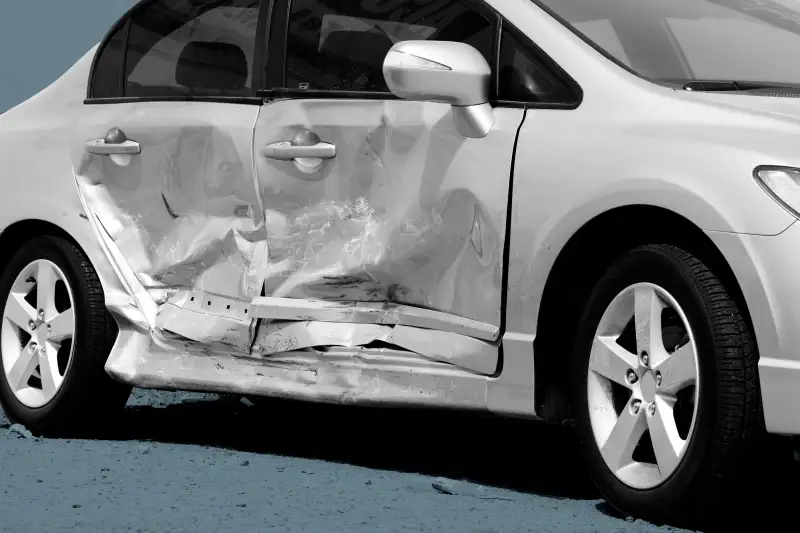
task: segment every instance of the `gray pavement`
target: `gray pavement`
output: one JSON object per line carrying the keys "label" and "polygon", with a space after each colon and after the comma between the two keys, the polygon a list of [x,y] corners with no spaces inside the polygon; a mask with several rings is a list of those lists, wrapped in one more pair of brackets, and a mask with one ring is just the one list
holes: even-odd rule
{"label": "gray pavement", "polygon": [[514,532],[659,532],[680,530],[616,516],[606,507],[585,477],[575,442],[563,428],[454,412],[369,409],[275,401],[254,405],[235,397],[136,390],[123,414],[87,439],[38,439],[0,415],[0,532],[94,531],[181,532],[265,531],[330,533],[407,532],[509,533]]}

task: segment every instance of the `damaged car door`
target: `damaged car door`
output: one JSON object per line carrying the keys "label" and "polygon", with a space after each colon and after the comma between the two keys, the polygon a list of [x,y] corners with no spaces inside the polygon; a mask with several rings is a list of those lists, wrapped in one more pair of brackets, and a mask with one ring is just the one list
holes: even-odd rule
{"label": "damaged car door", "polygon": [[253,350],[262,356],[316,346],[369,346],[379,341],[489,376],[496,371],[502,316],[504,256],[512,158],[516,133],[525,115],[522,106],[493,108],[494,123],[486,136],[472,139],[460,132],[447,103],[401,100],[390,92],[383,71],[386,56],[395,44],[407,41],[468,43],[492,66],[500,19],[482,3],[462,0],[404,0],[395,2],[310,0],[276,1],[269,38],[266,95],[255,129],[256,174],[265,211],[268,245],[264,281],[265,297],[255,299],[253,312],[263,319]]}
{"label": "damaged car door", "polygon": [[[113,263],[150,322],[147,326],[162,337],[194,342],[204,348],[219,344],[224,351],[248,352],[253,332],[246,304],[260,294],[266,236],[258,191],[253,170],[252,135],[261,100],[256,98],[252,81],[260,0],[156,0],[140,2],[113,30],[96,55],[89,86],[89,93],[73,156],[76,179],[88,216]],[[212,300],[196,298],[198,294],[220,294],[242,305],[226,303],[226,310],[209,309]]]}

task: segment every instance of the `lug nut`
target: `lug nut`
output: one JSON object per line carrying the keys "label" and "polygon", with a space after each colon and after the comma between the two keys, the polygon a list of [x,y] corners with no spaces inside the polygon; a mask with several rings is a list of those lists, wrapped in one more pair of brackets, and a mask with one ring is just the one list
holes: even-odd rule
{"label": "lug nut", "polygon": [[627,375],[627,381],[631,384],[635,384],[638,379],[638,378],[636,374],[633,370],[628,370]]}
{"label": "lug nut", "polygon": [[37,346],[38,346],[36,342],[33,342],[29,344],[29,349],[31,353],[35,352],[37,350]]}
{"label": "lug nut", "polygon": [[644,365],[647,365],[649,360],[648,352],[644,351],[641,354],[641,360]]}
{"label": "lug nut", "polygon": [[641,401],[639,400],[634,400],[631,404],[631,410],[633,415],[638,414],[641,405]]}
{"label": "lug nut", "polygon": [[46,349],[45,346],[41,346],[40,348],[40,352],[41,354],[45,354],[46,353]]}
{"label": "lug nut", "polygon": [[653,416],[654,415],[656,411],[656,407],[655,402],[653,402],[649,404],[648,408],[648,412],[650,416]]}
{"label": "lug nut", "polygon": [[39,309],[38,311],[38,315],[39,319],[43,320],[44,318],[44,311],[43,309]]}
{"label": "lug nut", "polygon": [[36,324],[34,320],[29,320],[28,325],[29,329],[32,331],[36,329]]}
{"label": "lug nut", "polygon": [[657,371],[655,376],[656,378],[656,384],[657,386],[661,386],[662,381],[662,377],[661,373]]}

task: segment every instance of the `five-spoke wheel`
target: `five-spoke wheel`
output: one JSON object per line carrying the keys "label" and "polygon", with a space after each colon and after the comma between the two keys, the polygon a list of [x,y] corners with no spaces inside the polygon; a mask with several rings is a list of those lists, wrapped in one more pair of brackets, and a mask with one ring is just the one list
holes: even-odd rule
{"label": "five-spoke wheel", "polygon": [[0,334],[0,404],[8,416],[38,432],[74,431],[97,416],[123,406],[131,389],[111,379],[103,369],[116,335],[115,323],[104,306],[103,290],[96,273],[83,252],[71,242],[56,237],[36,237],[23,244],[13,257],[0,277],[0,300],[3,306]]}
{"label": "five-spoke wheel", "polygon": [[611,504],[626,513],[661,523],[711,510],[716,498],[724,498],[743,479],[753,443],[763,432],[757,374],[757,353],[750,329],[737,303],[716,273],[698,258],[684,250],[667,244],[638,247],[618,258],[597,282],[580,321],[573,352],[573,410],[593,479]]}
{"label": "five-spoke wheel", "polygon": [[[594,437],[607,465],[621,481],[634,488],[651,488],[661,483],[673,473],[684,455],[695,422],[698,392],[698,373],[697,348],[685,314],[673,297],[662,288],[649,283],[638,283],[626,288],[615,297],[600,320],[590,355],[587,387],[590,419]],[[680,401],[682,409],[675,410]]]}
{"label": "five-spoke wheel", "polygon": [[5,376],[11,390],[19,401],[27,407],[38,408],[51,401],[62,385],[73,354],[73,343],[75,324],[73,296],[66,277],[59,267],[50,261],[41,259],[29,263],[17,276],[13,283],[5,305],[0,335]]}

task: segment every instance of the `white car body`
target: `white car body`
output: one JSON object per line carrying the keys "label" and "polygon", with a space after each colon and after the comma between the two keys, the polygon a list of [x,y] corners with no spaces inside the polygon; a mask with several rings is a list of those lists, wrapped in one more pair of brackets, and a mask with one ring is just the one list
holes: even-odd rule
{"label": "white car body", "polygon": [[[161,306],[141,285],[95,217],[77,185],[85,142],[101,136],[120,114],[146,122],[158,114],[166,126],[191,124],[194,119],[231,133],[239,150],[250,150],[255,121],[264,121],[270,108],[208,103],[147,102],[96,106],[85,105],[87,82],[95,48],[49,88],[0,117],[0,157],[4,195],[0,218],[4,239],[14,240],[49,226],[68,234],[87,253],[101,277],[108,305],[121,325],[121,334],[105,368],[115,377],[135,386],[223,391],[344,401],[375,401],[460,407],[535,417],[533,345],[540,319],[542,296],[553,265],[573,234],[604,213],[628,206],[649,206],[673,212],[703,231],[719,249],[739,281],[755,328],[761,355],[759,366],[767,429],[775,433],[800,434],[800,419],[790,407],[800,400],[800,353],[793,348],[800,343],[794,276],[800,266],[800,254],[793,252],[798,230],[796,219],[764,193],[750,174],[758,164],[800,166],[795,140],[800,133],[800,101],[756,96],[721,96],[673,90],[646,82],[612,63],[529,0],[488,0],[489,4],[525,32],[582,87],[583,100],[574,111],[528,109],[520,131],[514,168],[510,250],[502,370],[498,375],[482,375],[438,367],[409,375],[417,361],[394,361],[394,368],[367,361],[326,364],[301,359],[288,368],[218,353],[205,355],[157,345],[149,335]],[[446,108],[430,103],[431,120],[438,120]],[[357,117],[359,105],[345,105],[341,113]],[[505,128],[502,115],[497,122],[513,135],[515,116]],[[485,140],[473,140],[477,151]]]}
{"label": "white car body", "polygon": [[[759,386],[767,433],[800,435],[800,418],[792,407],[800,403],[800,256],[797,205],[759,180],[759,167],[800,168],[800,99],[778,95],[697,91],[647,81],[608,57],[538,3],[527,0],[485,0],[483,5],[530,38],[577,92],[574,106],[487,102],[489,70],[474,49],[457,43],[416,41],[394,44],[382,67],[386,82],[398,98],[325,96],[285,89],[230,98],[95,98],[88,85],[98,47],[92,50],[46,90],[0,116],[0,247],[10,255],[31,236],[46,234],[72,240],[88,256],[102,283],[106,306],[120,328],[104,370],[121,383],[148,388],[213,391],[329,402],[446,407],[557,421],[569,419],[570,352],[584,304],[596,283],[618,255],[643,244],[679,244],[710,265],[738,307],[757,344]],[[642,360],[627,385],[646,398],[650,418],[656,413],[652,390],[663,379]],[[626,482],[621,468],[615,474],[633,490],[655,486],[644,476]]]}

